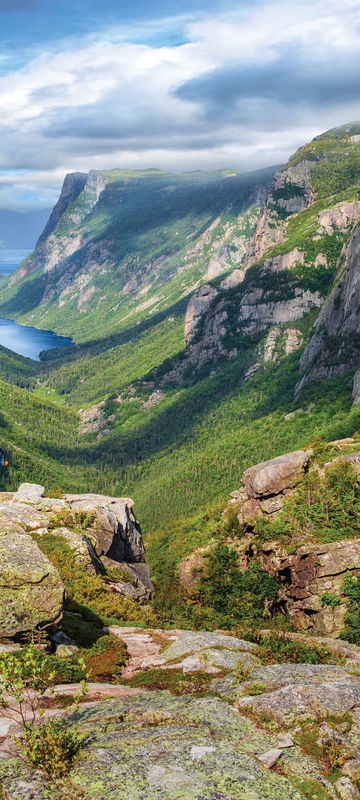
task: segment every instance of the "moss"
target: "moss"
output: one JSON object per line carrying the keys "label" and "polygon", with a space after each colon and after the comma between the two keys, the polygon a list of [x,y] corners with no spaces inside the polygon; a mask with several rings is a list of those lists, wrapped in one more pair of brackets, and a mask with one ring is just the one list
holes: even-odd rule
{"label": "moss", "polygon": [[183,669],[179,669],[152,669],[135,675],[127,681],[132,687],[141,687],[153,689],[169,690],[173,695],[194,694],[208,694],[214,675],[199,671],[184,675]]}

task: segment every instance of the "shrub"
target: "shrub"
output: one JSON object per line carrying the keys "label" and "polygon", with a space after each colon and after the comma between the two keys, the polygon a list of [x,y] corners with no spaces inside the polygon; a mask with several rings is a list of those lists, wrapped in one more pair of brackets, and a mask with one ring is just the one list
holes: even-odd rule
{"label": "shrub", "polygon": [[[47,720],[41,724],[41,700],[56,675],[49,668],[48,657],[37,648],[34,635],[29,644],[19,653],[1,653],[0,658],[0,715],[18,723],[22,731],[22,737],[15,740],[21,745],[23,755],[34,768],[39,768],[51,777],[63,777],[68,771],[74,756],[81,746],[81,739],[76,729],[70,730],[64,720]],[[73,707],[77,708],[82,694],[86,694],[85,665],[79,658],[79,668],[84,676],[81,681],[82,691],[74,695]]]}
{"label": "shrub", "polygon": [[71,511],[65,508],[51,515],[48,526],[49,531],[58,528],[65,527],[75,529],[85,530],[93,526],[96,517],[93,512],[87,512],[83,510],[75,511]]}
{"label": "shrub", "polygon": [[264,664],[281,663],[308,663],[312,664],[343,663],[344,659],[335,656],[328,648],[321,646],[311,645],[300,640],[289,638],[278,632],[258,638],[259,648],[260,649],[259,656]]}
{"label": "shrub", "polygon": [[345,627],[341,637],[355,644],[360,644],[360,576],[348,576],[344,582],[342,590],[347,599],[347,610],[344,621],[345,623]]}
{"label": "shrub", "polygon": [[270,607],[276,601],[278,594],[278,586],[275,580],[253,560],[249,567],[243,571],[239,570],[237,553],[224,544],[219,543],[208,557],[206,572],[199,581],[199,589],[200,599],[203,604],[213,609],[218,626],[231,627],[239,623],[244,623],[250,620],[259,621],[264,617],[264,607]]}
{"label": "shrub", "polygon": [[31,766],[42,771],[50,777],[57,778],[64,777],[68,772],[74,757],[81,747],[81,740],[77,731],[67,729],[65,721],[51,719],[38,726],[27,723],[24,727],[23,732],[24,742],[23,753]]}
{"label": "shrub", "polygon": [[266,692],[267,688],[266,684],[256,681],[254,681],[254,682],[247,685],[243,690],[243,695],[250,696],[255,696],[260,695]]}

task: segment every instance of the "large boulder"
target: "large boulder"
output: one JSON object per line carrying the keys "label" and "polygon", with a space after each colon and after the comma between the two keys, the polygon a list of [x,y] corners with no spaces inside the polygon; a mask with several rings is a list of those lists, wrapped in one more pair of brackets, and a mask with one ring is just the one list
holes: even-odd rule
{"label": "large boulder", "polygon": [[309,462],[310,454],[308,451],[298,450],[277,457],[268,461],[263,462],[251,467],[245,471],[242,480],[249,498],[256,498],[267,497],[278,494],[287,489],[292,488],[300,481]]}
{"label": "large boulder", "polygon": [[145,550],[142,538],[140,526],[133,512],[133,501],[129,498],[119,498],[94,494],[82,495],[74,495],[68,494],[63,497],[71,510],[78,511],[84,511],[95,516],[95,524],[93,534],[95,550],[98,556],[106,556],[118,562],[145,562]]}
{"label": "large boulder", "polygon": [[8,521],[7,525],[3,528],[0,521],[0,637],[12,637],[34,628],[39,625],[47,625],[55,622],[61,618],[64,595],[64,588],[59,575],[57,571],[30,536],[25,533],[21,527]]}

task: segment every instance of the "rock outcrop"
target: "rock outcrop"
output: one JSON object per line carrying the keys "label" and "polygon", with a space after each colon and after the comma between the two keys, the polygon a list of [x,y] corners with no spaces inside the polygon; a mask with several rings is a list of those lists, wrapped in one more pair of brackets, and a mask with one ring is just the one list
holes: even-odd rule
{"label": "rock outcrop", "polygon": [[[350,575],[360,575],[360,539],[356,537],[334,542],[317,543],[311,540],[298,542],[294,537],[290,554],[281,542],[276,540],[262,542],[251,536],[258,518],[272,519],[279,515],[288,496],[296,491],[297,486],[311,467],[312,450],[289,453],[247,469],[242,478],[243,487],[232,493],[231,503],[235,506],[238,518],[245,534],[242,549],[246,566],[254,555],[279,584],[279,600],[291,618],[296,630],[309,630],[320,635],[338,636],[344,628],[344,618],[347,608],[343,589],[344,579]],[[351,463],[360,479],[360,453],[356,452],[338,456],[324,465],[323,472],[342,460]],[[356,440],[344,440],[346,444],[356,444]],[[327,602],[327,598],[335,598],[334,602]]]}
{"label": "rock outcrop", "polygon": [[261,463],[246,470],[242,478],[243,487],[232,493],[232,502],[235,504],[240,523],[245,525],[253,520],[256,515],[270,516],[279,513],[283,506],[287,495],[301,480],[310,463],[311,451],[298,450]]}
{"label": "rock outcrop", "polygon": [[305,385],[319,379],[325,379],[359,366],[359,345],[358,347],[360,300],[360,228],[358,228],[351,238],[347,255],[345,276],[335,287],[325,302],[315,324],[313,333],[306,347],[300,362],[300,371],[302,375],[297,385],[296,394],[298,395]]}
{"label": "rock outcrop", "polygon": [[64,588],[58,573],[55,568],[20,524],[7,517],[2,503],[0,509],[0,637],[12,637],[33,629],[38,625],[45,626],[55,623],[61,618],[64,598]]}
{"label": "rock outcrop", "polygon": [[45,491],[43,486],[32,484],[22,484],[16,493],[0,493],[0,545],[3,573],[0,568],[0,582],[6,602],[2,612],[0,599],[0,635],[12,636],[23,630],[28,630],[42,624],[53,622],[61,616],[64,590],[57,572],[27,533],[32,532],[42,535],[49,533],[54,536],[61,536],[72,550],[77,563],[90,573],[96,575],[111,569],[112,580],[107,583],[108,591],[115,591],[142,603],[147,603],[152,595],[153,589],[148,566],[145,562],[145,550],[139,524],[133,512],[133,501],[129,498],[118,498],[92,494],[84,495],[65,495],[60,498],[44,497]]}
{"label": "rock outcrop", "polygon": [[[358,769],[360,754],[360,682],[359,678],[360,648],[347,643],[301,637],[314,650],[328,646],[329,663],[296,663],[264,664],[260,663],[261,646],[220,632],[125,628],[114,626],[110,630],[127,644],[129,665],[123,669],[123,681],[135,675],[146,680],[171,673],[178,674],[180,692],[192,681],[199,691],[179,697],[155,688],[151,691],[124,685],[89,683],[87,697],[76,713],[66,721],[71,730],[76,725],[84,735],[82,747],[72,765],[67,780],[50,782],[38,771],[31,771],[24,760],[1,749],[0,780],[4,796],[16,800],[32,797],[45,800],[51,788],[52,800],[68,800],[70,788],[85,793],[89,800],[126,796],[130,800],[171,800],[175,797],[191,800],[306,800],[309,796],[326,800],[358,800]],[[67,684],[55,687],[52,697],[60,703],[67,701],[82,687]],[[62,716],[65,712],[60,707],[43,710],[45,716]],[[347,663],[338,665],[334,647],[342,649]],[[336,796],[334,789],[333,753],[336,760]],[[262,631],[261,641],[265,646],[269,631]],[[1,729],[5,737],[9,732],[9,724]],[[195,683],[206,676],[207,685]],[[16,735],[19,731],[12,726],[10,732]]]}
{"label": "rock outcrop", "polygon": [[[260,562],[278,581],[281,587],[281,595],[296,630],[308,630],[322,636],[337,636],[342,632],[344,625],[344,616],[347,609],[344,596],[342,596],[342,586],[346,576],[360,574],[360,538],[316,545],[306,544],[297,548],[294,555],[290,555],[276,542],[264,543],[259,550]],[[322,600],[328,596],[337,598],[340,604],[328,604]]]}

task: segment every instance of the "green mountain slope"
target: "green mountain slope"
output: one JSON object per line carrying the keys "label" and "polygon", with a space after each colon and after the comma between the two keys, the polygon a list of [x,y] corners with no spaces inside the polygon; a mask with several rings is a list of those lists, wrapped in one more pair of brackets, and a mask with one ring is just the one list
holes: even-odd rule
{"label": "green mountain slope", "polygon": [[[356,363],[347,364],[348,374],[307,385],[298,400],[294,399],[299,376],[299,363],[320,311],[346,267],[348,248],[359,225],[358,194],[360,190],[360,124],[327,133],[299,150],[276,176],[265,205],[255,211],[248,185],[246,201],[242,176],[169,176],[162,173],[139,175],[112,174],[103,192],[107,206],[94,199],[99,173],[89,181],[78,176],[70,206],[63,197],[60,218],[53,217],[46,236],[13,285],[1,293],[1,312],[75,335],[80,343],[65,351],[50,351],[34,369],[19,361],[21,380],[28,381],[31,391],[21,393],[20,413],[10,402],[1,436],[11,449],[13,474],[9,471],[6,484],[14,486],[20,475],[24,478],[34,450],[47,486],[62,483],[69,489],[133,496],[146,533],[166,526],[162,547],[170,548],[175,519],[190,516],[226,498],[238,486],[245,467],[309,443],[313,438],[330,439],[354,433],[360,426],[360,406],[352,404],[352,380]],[[8,353],[0,353],[0,376],[14,380]],[[186,307],[194,324],[186,348],[183,339]],[[95,261],[89,284],[82,284],[85,267],[90,252]],[[203,282],[210,283],[210,294],[192,294]],[[79,295],[94,287],[84,307],[79,308]],[[44,418],[44,430],[32,431],[37,415]],[[76,245],[72,255],[63,255],[70,242]],[[102,251],[105,259],[100,266],[94,256]],[[26,452],[26,458],[18,455],[14,443]],[[55,252],[65,257],[50,264]],[[225,271],[235,280],[223,283]],[[68,408],[56,404],[60,396]]]}
{"label": "green mountain slope", "polygon": [[100,334],[106,335],[168,308],[209,277],[231,270],[244,259],[259,213],[259,207],[274,171],[270,169],[242,176],[230,171],[208,173],[198,172],[180,175],[153,170],[133,172],[128,171],[90,172],[88,176],[77,173],[67,176],[60,199],[34,252],[11,277],[8,291],[2,294],[0,314],[15,317],[28,323],[69,333],[78,341],[93,339]]}

